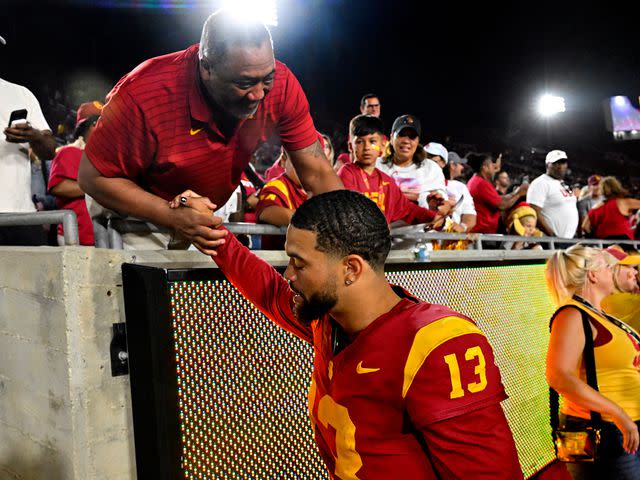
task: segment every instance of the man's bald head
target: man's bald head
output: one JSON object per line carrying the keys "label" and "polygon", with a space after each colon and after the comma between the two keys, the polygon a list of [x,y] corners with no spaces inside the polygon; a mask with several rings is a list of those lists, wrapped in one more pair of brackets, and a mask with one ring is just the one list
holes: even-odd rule
{"label": "man's bald head", "polygon": [[240,19],[228,10],[222,9],[210,15],[204,24],[200,43],[199,56],[201,60],[206,59],[211,67],[222,64],[226,60],[229,49],[235,46],[242,47],[261,47],[267,40],[273,49],[272,37],[267,27],[263,22]]}

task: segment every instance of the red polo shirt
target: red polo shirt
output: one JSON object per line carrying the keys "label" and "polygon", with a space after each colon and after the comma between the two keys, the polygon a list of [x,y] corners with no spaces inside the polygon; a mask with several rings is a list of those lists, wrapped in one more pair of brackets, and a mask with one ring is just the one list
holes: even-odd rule
{"label": "red polo shirt", "polygon": [[497,233],[500,217],[500,210],[498,206],[503,198],[497,191],[492,183],[475,173],[467,184],[468,189],[473,199],[477,215],[477,222],[471,232],[475,232],[492,234]]}
{"label": "red polo shirt", "polygon": [[240,182],[240,177],[253,152],[261,141],[266,141],[274,131],[278,133],[285,148],[291,151],[302,149],[314,143],[317,138],[306,97],[298,81],[284,64],[276,61],[276,75],[272,89],[266,96],[253,117],[240,122],[231,137],[224,137],[213,119],[212,111],[201,90],[198,68],[198,46],[194,45],[185,50],[147,60],[121,79],[109,94],[100,119],[86,149],[86,154],[96,168],[103,176],[129,178],[147,190],[167,200],[187,189],[209,197],[216,205],[223,205]]}

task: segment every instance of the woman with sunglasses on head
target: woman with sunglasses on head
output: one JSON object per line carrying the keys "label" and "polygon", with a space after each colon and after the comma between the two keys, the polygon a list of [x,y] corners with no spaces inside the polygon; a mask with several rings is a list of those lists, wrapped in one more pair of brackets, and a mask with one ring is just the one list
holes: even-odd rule
{"label": "woman with sunglasses on head", "polygon": [[[441,199],[445,199],[445,180],[441,168],[433,162],[427,160],[425,151],[420,143],[421,128],[419,120],[414,115],[403,115],[395,119],[392,128],[391,137],[384,152],[380,152],[382,156],[377,160],[376,167],[393,178],[407,199],[417,204],[419,197],[427,198],[429,193],[433,192]],[[430,206],[425,204],[420,206],[427,208]],[[437,206],[436,202],[431,207]]]}
{"label": "woman with sunglasses on head", "polygon": [[[561,396],[560,427],[578,431],[583,430],[592,423],[593,412],[601,432],[599,455],[594,463],[568,463],[567,467],[574,479],[605,479],[630,480],[640,478],[640,457],[638,453],[640,414],[640,344],[637,332],[619,320],[604,313],[601,308],[601,301],[616,290],[612,267],[617,263],[617,259],[601,250],[577,244],[564,251],[557,251],[548,261],[545,272],[548,288],[558,307],[551,320],[551,333],[546,362],[546,376],[548,384]],[[583,317],[588,320],[586,333],[592,337],[597,389],[590,386],[587,380],[587,359],[590,352],[584,351],[588,341],[583,323]],[[601,416],[602,421],[597,421],[597,414]]]}

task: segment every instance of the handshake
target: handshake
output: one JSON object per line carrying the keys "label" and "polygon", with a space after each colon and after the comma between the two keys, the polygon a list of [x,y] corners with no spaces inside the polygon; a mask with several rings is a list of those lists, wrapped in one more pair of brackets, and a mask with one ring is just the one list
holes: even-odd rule
{"label": "handshake", "polygon": [[227,230],[222,228],[222,218],[213,215],[217,208],[209,198],[201,196],[191,190],[187,190],[176,196],[169,202],[169,206],[173,213],[172,226],[180,235],[192,243],[201,252],[212,257],[217,255],[216,249],[225,242],[224,237],[228,234]]}

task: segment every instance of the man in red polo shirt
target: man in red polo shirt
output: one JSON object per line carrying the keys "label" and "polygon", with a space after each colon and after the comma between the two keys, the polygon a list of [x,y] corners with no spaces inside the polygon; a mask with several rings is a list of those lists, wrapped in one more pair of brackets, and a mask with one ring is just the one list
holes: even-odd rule
{"label": "man in red polo shirt", "polygon": [[147,60],[121,79],[110,93],[102,115],[82,160],[79,177],[80,186],[100,204],[119,213],[148,220],[155,224],[172,228],[205,253],[212,253],[226,232],[216,229],[212,217],[188,209],[170,210],[168,201],[183,190],[191,189],[208,197],[218,206],[223,205],[240,182],[240,177],[257,145],[277,131],[284,147],[288,150],[305,190],[315,193],[341,188],[341,183],[326,160],[309,112],[309,105],[300,84],[288,68],[274,59],[270,33],[263,23],[240,22],[226,10],[220,10],[209,17],[205,23],[200,44],[179,52]]}
{"label": "man in red polo shirt", "polygon": [[474,174],[467,184],[468,189],[473,199],[477,215],[477,223],[471,231],[481,233],[493,234],[497,233],[501,212],[510,209],[522,197],[526,195],[529,184],[521,184],[512,194],[500,195],[493,184],[493,177],[501,168],[501,154],[496,157],[488,153],[471,153],[466,156],[469,165],[473,168]]}

